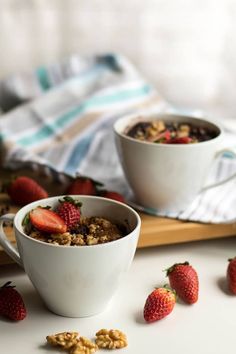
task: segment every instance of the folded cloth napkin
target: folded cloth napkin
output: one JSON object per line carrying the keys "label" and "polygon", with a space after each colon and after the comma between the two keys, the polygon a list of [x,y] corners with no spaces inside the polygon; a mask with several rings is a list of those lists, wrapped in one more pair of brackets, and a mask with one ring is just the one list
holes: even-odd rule
{"label": "folded cloth napkin", "polygon": [[[167,212],[161,215],[157,210],[144,208],[134,202],[133,195],[124,177],[118,158],[114,143],[113,124],[119,117],[125,113],[148,111],[152,112],[175,111],[139,73],[127,59],[119,55],[110,54],[88,58],[75,55],[62,62],[5,79],[0,82],[0,106],[2,113],[0,120],[0,131],[1,153],[4,166],[9,168],[16,169],[23,167],[29,167],[49,175],[56,180],[62,180],[77,174],[89,176],[104,183],[105,187],[121,193],[126,196],[127,200],[138,209],[147,213],[185,220],[212,223],[221,223],[234,222],[236,217],[236,178],[230,180],[226,183],[217,187],[201,192],[190,206],[184,212],[176,214]],[[236,160],[229,154],[220,157],[212,170],[209,180],[215,183],[236,173]],[[236,134],[228,132],[226,144],[231,146],[235,144]]]}

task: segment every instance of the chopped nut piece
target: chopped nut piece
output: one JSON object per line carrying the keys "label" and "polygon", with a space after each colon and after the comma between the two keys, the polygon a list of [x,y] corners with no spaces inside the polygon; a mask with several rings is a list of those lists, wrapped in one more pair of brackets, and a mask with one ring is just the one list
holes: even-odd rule
{"label": "chopped nut piece", "polygon": [[176,136],[179,138],[184,137],[188,137],[189,136],[189,132],[184,130],[183,131],[179,130],[181,131],[177,132]]}
{"label": "chopped nut piece", "polygon": [[153,123],[152,121],[152,126],[155,128],[158,133],[159,133],[165,130],[165,125],[163,121],[154,121]]}
{"label": "chopped nut piece", "polygon": [[148,132],[148,136],[153,137],[155,137],[157,134],[157,130],[151,127],[150,127],[147,132]]}
{"label": "chopped nut piece", "polygon": [[91,235],[88,235],[86,239],[88,245],[91,245],[98,244],[98,239]]}
{"label": "chopped nut piece", "polygon": [[94,343],[88,339],[84,337],[80,337],[75,346],[72,347],[70,351],[70,354],[90,354],[94,353],[98,350],[98,346]]}
{"label": "chopped nut piece", "polygon": [[41,241],[47,242],[48,238],[44,234],[37,230],[33,230],[30,232],[30,236],[35,239]]}
{"label": "chopped nut piece", "polygon": [[92,223],[92,225],[91,223],[88,227],[89,229],[89,233],[95,233],[97,228],[98,228],[98,225]]}
{"label": "chopped nut piece", "polygon": [[95,342],[99,348],[114,349],[119,349],[127,346],[128,344],[127,339],[125,334],[118,330],[112,330],[102,329],[96,333],[96,338]]}
{"label": "chopped nut piece", "polygon": [[60,244],[61,245],[70,245],[71,243],[71,234],[68,232],[64,233],[62,233],[52,234],[51,237],[53,241],[52,242],[52,243],[56,242]]}
{"label": "chopped nut piece", "polygon": [[79,339],[78,338],[79,333],[77,332],[63,332],[47,336],[46,339],[48,343],[54,346],[59,346],[65,349],[68,349],[74,346],[78,343]]}
{"label": "chopped nut piece", "polygon": [[75,245],[80,246],[85,245],[85,243],[83,235],[79,234],[77,235],[73,235],[71,241],[71,245]]}
{"label": "chopped nut piece", "polygon": [[182,131],[184,131],[188,133],[190,132],[190,126],[187,124],[184,124],[180,125],[180,131],[184,132]]}

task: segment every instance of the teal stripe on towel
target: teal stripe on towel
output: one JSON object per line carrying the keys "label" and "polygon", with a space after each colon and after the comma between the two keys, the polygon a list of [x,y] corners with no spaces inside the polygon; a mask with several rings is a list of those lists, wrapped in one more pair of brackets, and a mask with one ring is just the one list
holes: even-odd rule
{"label": "teal stripe on towel", "polygon": [[124,90],[115,94],[110,94],[112,95],[94,97],[91,101],[88,101],[88,107],[95,105],[102,105],[116,103],[120,101],[127,100],[139,97],[140,96],[149,94],[152,90],[150,86],[146,85],[145,85],[140,88],[135,89],[131,90]]}
{"label": "teal stripe on towel", "polygon": [[84,113],[90,108],[94,108],[108,104],[112,104],[127,100],[133,99],[148,95],[152,90],[151,86],[145,85],[144,86],[130,90],[125,90],[108,95],[94,97],[79,106],[75,108],[71,111],[64,114],[60,116],[51,124],[46,127],[44,126],[34,133],[19,139],[17,142],[20,146],[27,147],[32,146],[56,134],[58,129],[61,129],[65,127]]}
{"label": "teal stripe on towel", "polygon": [[38,80],[42,89],[45,91],[49,89],[51,87],[50,82],[47,71],[45,67],[42,66],[40,67],[36,70],[36,74],[38,78]]}

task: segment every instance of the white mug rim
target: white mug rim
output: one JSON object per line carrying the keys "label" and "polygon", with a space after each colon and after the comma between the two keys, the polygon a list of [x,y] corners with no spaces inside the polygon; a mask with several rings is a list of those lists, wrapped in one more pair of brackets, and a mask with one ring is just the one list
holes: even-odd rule
{"label": "white mug rim", "polygon": [[109,247],[112,245],[122,242],[124,239],[131,238],[141,226],[141,219],[139,215],[133,208],[126,204],[115,200],[103,197],[96,196],[82,195],[71,195],[71,197],[76,198],[81,198],[91,199],[91,200],[95,199],[103,201],[105,200],[110,203],[119,205],[123,207],[128,210],[135,216],[136,220],[136,225],[133,230],[123,237],[119,239],[112,241],[100,244],[90,245],[84,245],[79,247],[75,247],[68,245],[58,245],[49,243],[39,240],[33,238],[25,233],[20,229],[19,225],[22,225],[23,220],[29,210],[30,209],[39,206],[41,202],[54,201],[64,197],[64,195],[59,196],[55,196],[39,200],[28,204],[24,206],[18,210],[14,217],[13,224],[16,231],[24,238],[34,243],[42,245],[46,247],[54,247],[62,249],[62,247],[67,249],[76,250],[80,250],[84,249],[84,250]]}
{"label": "white mug rim", "polygon": [[[159,113],[161,112],[156,113],[150,112],[152,113],[138,114],[139,113],[132,114],[128,114],[121,117],[114,123],[113,128],[116,134],[120,137],[127,140],[144,146],[148,146],[158,148],[170,149],[176,148],[180,149],[187,148],[197,148],[200,144],[200,146],[214,143],[222,138],[223,133],[223,129],[221,125],[210,120],[200,117],[188,115],[175,114],[169,113]],[[194,120],[203,122],[213,126],[214,129],[219,131],[219,134],[215,137],[205,141],[199,142],[192,144],[159,144],[154,142],[142,141],[131,137],[125,134],[124,131],[127,127],[130,121],[136,118],[140,118],[140,122],[142,120],[142,116],[146,121],[148,117],[153,117],[155,116],[158,120],[158,116],[163,117],[163,116],[168,117],[166,116],[182,118],[186,120]],[[121,123],[127,121],[126,126],[122,128],[123,131],[118,127]]]}

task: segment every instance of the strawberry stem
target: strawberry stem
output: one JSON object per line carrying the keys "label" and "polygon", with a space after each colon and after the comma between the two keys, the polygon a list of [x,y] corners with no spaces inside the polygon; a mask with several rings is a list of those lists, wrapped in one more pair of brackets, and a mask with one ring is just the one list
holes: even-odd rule
{"label": "strawberry stem", "polygon": [[186,261],[182,263],[176,263],[174,264],[170,267],[164,270],[166,272],[166,276],[167,276],[173,271],[176,266],[181,265],[186,265],[186,266],[190,264],[188,263],[190,262]]}
{"label": "strawberry stem", "polygon": [[79,208],[82,206],[82,203],[78,201],[77,201],[71,197],[70,196],[66,196],[62,199],[64,200],[59,200],[60,203],[68,202],[74,205]]}
{"label": "strawberry stem", "polygon": [[24,218],[22,222],[22,226],[25,226],[29,224],[30,222],[30,213],[27,213]]}

